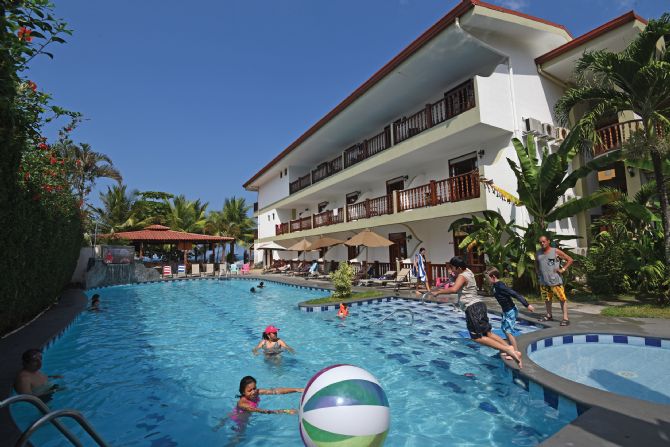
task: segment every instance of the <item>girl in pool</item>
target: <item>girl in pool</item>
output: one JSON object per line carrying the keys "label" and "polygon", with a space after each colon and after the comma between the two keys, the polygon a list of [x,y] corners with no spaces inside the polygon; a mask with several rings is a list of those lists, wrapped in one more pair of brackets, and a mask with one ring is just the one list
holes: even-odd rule
{"label": "girl in pool", "polygon": [[[266,414],[294,414],[298,411],[295,409],[280,409],[272,410],[259,408],[260,399],[260,395],[273,395],[295,393],[302,393],[305,388],[283,388],[261,389],[257,388],[257,383],[255,378],[251,376],[246,376],[241,379],[239,387],[239,399],[237,404],[230,415],[230,419],[236,423],[235,431],[243,431],[249,419],[251,413],[256,412]],[[215,429],[216,430],[226,423],[224,419]]]}
{"label": "girl in pool", "polygon": [[266,327],[262,335],[262,339],[252,351],[255,356],[261,348],[266,356],[275,356],[281,353],[282,350],[286,350],[293,354],[295,351],[282,340],[278,338],[277,334],[279,329],[271,325]]}

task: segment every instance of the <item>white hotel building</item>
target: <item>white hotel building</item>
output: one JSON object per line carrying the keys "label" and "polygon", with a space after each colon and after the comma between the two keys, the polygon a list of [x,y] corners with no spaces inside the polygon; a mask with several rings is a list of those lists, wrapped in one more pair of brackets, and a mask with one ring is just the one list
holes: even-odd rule
{"label": "white hotel building", "polygon": [[[570,83],[575,61],[588,49],[622,50],[647,23],[631,11],[576,39],[561,25],[475,0],[464,0],[432,26],[253,176],[243,186],[259,193],[254,215],[258,218],[258,244],[273,241],[285,247],[303,238],[312,240],[322,234],[345,240],[366,227],[396,242],[394,246],[358,253],[342,245],[312,256],[339,261],[354,258],[376,260],[395,271],[395,260],[409,258],[421,247],[427,247],[429,260],[441,264],[454,255],[462,235],[447,231],[452,221],[491,209],[522,224],[529,219],[524,209],[504,202],[479,183],[480,176],[511,192],[516,192],[516,180],[505,158],[517,159],[510,140],[531,131],[548,144],[558,144],[566,131],[556,127],[552,107]],[[602,184],[614,185],[632,193],[639,188],[640,176],[617,165],[578,184],[571,195],[585,194]],[[603,124],[601,152],[617,148],[630,125],[623,122],[634,118],[621,116]],[[586,215],[552,224],[555,232],[587,235],[590,217]],[[296,253],[273,252],[290,260]],[[255,261],[262,262],[264,252],[258,250]],[[469,258],[470,262],[481,265],[481,260]],[[585,244],[584,238],[574,244]]]}

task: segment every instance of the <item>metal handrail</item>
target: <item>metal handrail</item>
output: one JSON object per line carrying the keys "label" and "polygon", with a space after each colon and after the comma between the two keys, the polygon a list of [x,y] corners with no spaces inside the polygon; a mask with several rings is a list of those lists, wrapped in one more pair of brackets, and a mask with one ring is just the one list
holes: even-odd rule
{"label": "metal handrail", "polygon": [[109,447],[109,443],[108,445],[93,428],[79,411],[68,409],[62,409],[53,411],[45,415],[36,421],[24,431],[14,447],[24,447],[32,434],[43,425],[49,422],[55,423],[57,418],[66,417],[74,419],[89,435],[100,447]]}
{"label": "metal handrail", "polygon": [[[48,407],[43,401],[34,395],[21,394],[19,395],[12,396],[0,402],[0,408],[6,407],[8,408],[13,404],[19,402],[26,402],[31,404],[36,408],[44,415],[49,414],[51,410]],[[73,433],[57,420],[51,420],[52,424],[76,447],[83,447],[83,445]]]}
{"label": "metal handrail", "polygon": [[408,312],[411,316],[411,325],[415,324],[414,323],[414,314],[410,309],[406,309],[402,308],[400,309],[396,309],[394,310],[386,316],[374,324],[380,324],[384,321],[392,316],[398,312]]}

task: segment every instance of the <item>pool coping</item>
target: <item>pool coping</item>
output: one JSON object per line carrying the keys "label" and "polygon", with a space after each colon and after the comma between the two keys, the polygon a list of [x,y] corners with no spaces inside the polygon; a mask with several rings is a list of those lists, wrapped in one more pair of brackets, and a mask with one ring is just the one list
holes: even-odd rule
{"label": "pool coping", "polygon": [[[524,368],[519,370],[509,361],[505,361],[505,367],[512,377],[520,378],[523,383],[535,382],[546,390],[561,395],[582,407],[581,414],[575,419],[541,444],[546,447],[593,445],[606,446],[667,446],[670,439],[670,406],[640,400],[607,392],[564,379],[543,369],[524,355]],[[11,393],[15,375],[20,369],[20,355],[26,349],[38,346],[43,347],[54,341],[71,325],[87,304],[87,297],[82,290],[69,290],[64,293],[59,301],[46,312],[24,327],[0,340],[0,358],[9,359],[0,364],[0,400],[7,398]],[[660,319],[616,318],[572,312],[572,325],[566,328],[540,323],[520,314],[522,318],[546,329],[522,335],[517,337],[520,350],[526,353],[533,342],[561,335],[611,334],[670,339],[670,322]],[[304,278],[293,278],[299,281],[262,275],[241,275],[232,278],[256,281],[269,281],[302,288],[327,289],[332,288],[314,282],[306,286]],[[6,408],[0,411],[0,439],[16,440],[21,434]],[[396,298],[414,300],[418,298],[393,295],[388,297],[368,298],[360,301],[373,301]],[[201,278],[175,278],[171,280],[227,280],[231,277],[205,277]],[[167,281],[159,280],[140,283],[145,284]],[[104,286],[90,289],[95,290],[113,286]],[[488,312],[499,314],[494,308]],[[371,290],[368,286],[359,290]]]}
{"label": "pool coping", "polygon": [[[511,369],[514,377],[519,378],[524,385],[531,392],[532,383],[539,384],[543,389],[545,400],[553,400],[553,395],[562,396],[576,403],[579,416],[543,443],[542,447],[554,447],[572,445],[624,446],[667,446],[670,442],[670,406],[616,394],[581,384],[556,375],[538,365],[528,355],[524,355],[523,368],[519,370],[509,361],[505,361],[506,368]],[[595,334],[612,335],[626,335],[636,337],[659,339],[670,339],[670,323],[665,320],[626,318],[606,318],[595,315],[579,315],[573,314],[570,327],[553,327],[519,336],[517,340],[519,349],[523,354],[529,352],[532,345],[546,339],[571,335],[575,336]]]}

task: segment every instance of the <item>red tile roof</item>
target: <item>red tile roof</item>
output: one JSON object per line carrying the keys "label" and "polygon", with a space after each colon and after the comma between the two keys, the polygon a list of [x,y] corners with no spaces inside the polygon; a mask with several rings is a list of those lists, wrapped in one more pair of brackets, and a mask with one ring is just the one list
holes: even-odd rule
{"label": "red tile roof", "polygon": [[159,225],[151,225],[142,230],[135,231],[119,232],[112,234],[103,235],[102,238],[119,238],[134,241],[172,242],[180,241],[193,242],[225,242],[235,240],[231,237],[217,236],[174,231],[165,226]]}
{"label": "red tile roof", "polygon": [[575,39],[540,56],[535,59],[536,64],[540,65],[583,44],[619,27],[632,21],[637,20],[647,25],[647,20],[639,16],[633,11],[629,11],[623,15],[612,20],[590,31]]}
{"label": "red tile roof", "polygon": [[478,0],[462,0],[462,1],[397,55],[333,109],[278,155],[246,182],[242,187],[247,187],[326,124],[364,94],[401,64],[415,53],[436,36],[451,25],[457,18],[463,15],[476,6],[507,13],[559,28],[570,34],[564,26],[542,19]]}

